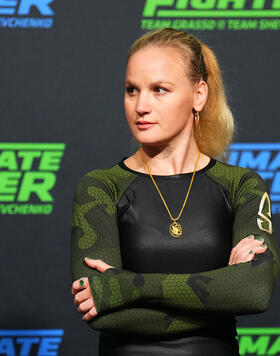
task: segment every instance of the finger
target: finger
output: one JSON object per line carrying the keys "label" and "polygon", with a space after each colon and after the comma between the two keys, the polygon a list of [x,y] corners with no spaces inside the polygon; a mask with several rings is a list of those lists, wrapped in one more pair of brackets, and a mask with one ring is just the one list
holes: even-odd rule
{"label": "finger", "polygon": [[77,305],[78,305],[86,300],[92,296],[91,292],[89,287],[77,293],[74,298],[74,304]]}
{"label": "finger", "polygon": [[99,259],[92,259],[88,257],[85,257],[85,261],[89,267],[94,268],[96,268],[98,271],[103,272],[108,266],[105,262]]}
{"label": "finger", "polygon": [[81,278],[73,282],[72,287],[72,292],[73,296],[75,294],[82,289],[87,288],[88,284],[88,278],[86,277],[81,277]]}
{"label": "finger", "polygon": [[254,249],[256,254],[262,253],[266,251],[268,247],[265,243],[263,247],[263,245],[255,247]]}
{"label": "finger", "polygon": [[253,259],[255,255],[255,251],[254,253],[253,249],[250,249],[247,253],[242,256],[239,255],[236,259],[233,264],[236,264],[248,262],[252,260],[253,260]]}
{"label": "finger", "polygon": [[74,295],[78,293],[80,291],[85,288],[85,280],[86,279],[82,278],[76,281],[72,284],[72,294]]}
{"label": "finger", "polygon": [[261,246],[256,246],[251,249],[248,254],[244,259],[243,262],[245,262],[253,260],[254,257],[256,253],[262,253],[267,249],[267,245],[263,246],[265,247]]}
{"label": "finger", "polygon": [[245,245],[249,242],[254,241],[254,236],[255,235],[251,234],[241,240],[238,244],[234,246],[235,247],[231,250],[230,261],[229,259],[229,264],[234,264],[234,263],[236,259],[236,254],[240,247]]}
{"label": "finger", "polygon": [[248,254],[248,252],[252,249],[254,250],[255,247],[259,246],[263,243],[263,239],[259,240],[257,239],[255,239],[251,241],[248,241],[241,246],[234,250],[232,258],[233,259],[233,263],[238,263],[244,260]]}
{"label": "finger", "polygon": [[95,307],[92,307],[87,313],[83,315],[83,320],[88,321],[92,319],[93,317],[97,315],[97,312]]}
{"label": "finger", "polygon": [[236,255],[234,261],[235,264],[242,262],[246,262],[252,260],[254,257],[255,252],[254,247],[248,247],[244,250],[242,250],[240,249]]}
{"label": "finger", "polygon": [[88,299],[79,305],[77,309],[78,309],[79,312],[85,314],[83,313],[87,313],[92,307],[95,307],[93,300],[93,298],[90,298]]}
{"label": "finger", "polygon": [[235,264],[233,262],[235,261],[233,259],[234,253],[231,249],[231,252],[228,264],[230,265]]}
{"label": "finger", "polygon": [[233,249],[237,248],[247,243],[248,242],[253,241],[254,239],[254,235],[251,234],[245,237],[241,240],[238,243]]}
{"label": "finger", "polygon": [[246,243],[237,250],[236,250],[234,255],[233,253],[232,263],[235,264],[236,264],[250,260],[254,257],[254,250],[252,244]]}
{"label": "finger", "polygon": [[256,238],[255,241],[259,243],[260,244],[264,243],[265,242],[263,237],[260,236]]}
{"label": "finger", "polygon": [[247,255],[242,262],[245,263],[243,262],[248,262],[254,259],[255,253],[255,252],[252,248],[248,253]]}
{"label": "finger", "polygon": [[245,253],[242,259],[242,262],[245,262],[253,260],[256,253],[264,253],[267,248],[267,245],[263,246],[258,246],[252,247],[252,248],[246,256]]}
{"label": "finger", "polygon": [[83,259],[87,262],[86,263],[93,266],[100,265],[103,263],[104,264],[105,262],[100,259],[94,259],[90,257],[86,257]]}

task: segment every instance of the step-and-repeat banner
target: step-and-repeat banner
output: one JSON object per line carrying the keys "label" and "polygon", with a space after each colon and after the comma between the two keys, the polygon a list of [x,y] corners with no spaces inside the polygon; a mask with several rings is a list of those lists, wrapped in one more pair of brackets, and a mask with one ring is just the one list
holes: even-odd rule
{"label": "step-and-repeat banner", "polygon": [[[81,1],[57,0],[0,0],[1,78],[0,102],[1,108],[0,133],[0,219],[1,223],[0,258],[1,293],[0,300],[0,356],[54,355],[75,356],[98,355],[98,333],[88,327],[74,305],[71,290],[70,254],[72,203],[74,190],[79,178],[85,173],[93,169],[110,167],[122,158],[134,153],[123,107],[125,64],[129,47],[140,35],[149,30],[165,27],[172,27],[190,32],[210,46],[218,56],[228,100],[238,125],[237,140],[231,144],[229,163],[250,168],[261,174],[269,187],[275,233],[280,241],[280,126],[279,122],[280,0],[165,0],[111,1],[85,0]],[[278,283],[269,308],[265,313],[238,317],[238,338],[241,355],[280,355],[280,288]]]}

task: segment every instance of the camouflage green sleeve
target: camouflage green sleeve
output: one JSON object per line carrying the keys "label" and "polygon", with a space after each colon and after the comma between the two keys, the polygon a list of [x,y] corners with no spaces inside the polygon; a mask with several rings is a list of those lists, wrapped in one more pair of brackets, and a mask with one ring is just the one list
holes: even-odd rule
{"label": "camouflage green sleeve", "polygon": [[[92,258],[101,259],[111,265],[122,269],[122,264],[119,243],[119,236],[116,221],[116,212],[114,192],[114,186],[100,178],[97,171],[92,171],[81,178],[76,188],[74,197],[73,208],[71,243],[71,270],[73,282],[82,277],[88,277],[95,302],[95,298],[98,302],[102,293],[102,284],[100,277],[102,273],[95,269],[90,268],[85,264],[84,259],[87,255]],[[209,321],[205,320],[203,316],[199,317],[188,315],[188,316],[181,312],[176,313],[164,308],[155,307],[151,305],[141,306],[119,306],[117,310],[100,311],[97,305],[98,314],[87,323],[93,330],[106,331],[142,336],[159,336],[168,334],[172,335],[189,330],[194,330],[209,325]]]}
{"label": "camouflage green sleeve", "polygon": [[[238,315],[244,315],[264,312],[268,308],[279,273],[279,249],[273,229],[271,215],[271,207],[270,198],[264,181],[261,176],[253,171],[249,171],[241,177],[237,189],[230,192],[234,208],[233,237],[233,247],[247,235],[252,234],[256,237],[263,237],[268,247],[265,253],[255,255],[252,261],[242,263],[200,273],[184,274],[154,273],[135,273],[121,268],[119,259],[113,261],[109,258],[115,268],[110,268],[98,275],[96,273],[91,275],[91,288],[97,312],[111,312],[120,308],[138,305],[164,307],[171,311],[187,311],[199,314],[212,313],[218,313]],[[95,254],[88,257],[96,258]]]}

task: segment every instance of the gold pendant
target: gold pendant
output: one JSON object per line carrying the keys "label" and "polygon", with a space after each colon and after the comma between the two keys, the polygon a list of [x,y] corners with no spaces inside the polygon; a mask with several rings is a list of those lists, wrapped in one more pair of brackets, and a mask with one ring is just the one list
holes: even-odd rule
{"label": "gold pendant", "polygon": [[180,237],[182,234],[182,227],[179,223],[174,221],[169,227],[169,231],[172,236],[176,238]]}

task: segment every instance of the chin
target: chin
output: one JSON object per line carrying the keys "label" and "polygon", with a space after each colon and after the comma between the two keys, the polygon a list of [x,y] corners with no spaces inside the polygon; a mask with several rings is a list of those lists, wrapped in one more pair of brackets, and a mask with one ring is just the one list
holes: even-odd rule
{"label": "chin", "polygon": [[165,138],[159,139],[159,137],[142,137],[145,135],[138,135],[133,137],[141,144],[144,145],[161,145],[166,144],[170,141],[169,140]]}

